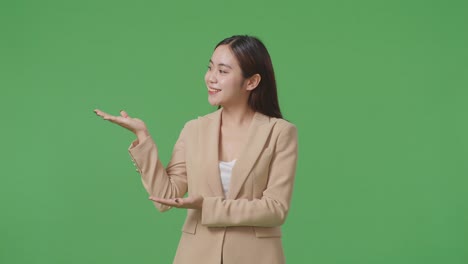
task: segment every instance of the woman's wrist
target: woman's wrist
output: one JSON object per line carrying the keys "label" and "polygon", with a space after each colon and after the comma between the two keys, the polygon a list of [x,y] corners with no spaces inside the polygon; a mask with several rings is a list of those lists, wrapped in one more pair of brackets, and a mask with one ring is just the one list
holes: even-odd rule
{"label": "woman's wrist", "polygon": [[149,137],[149,133],[146,129],[144,130],[135,132],[135,136],[136,135],[139,142],[141,142],[148,137]]}

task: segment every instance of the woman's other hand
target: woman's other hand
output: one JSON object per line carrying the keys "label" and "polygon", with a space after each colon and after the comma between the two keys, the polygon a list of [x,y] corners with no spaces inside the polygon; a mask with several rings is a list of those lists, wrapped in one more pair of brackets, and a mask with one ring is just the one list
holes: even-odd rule
{"label": "woman's other hand", "polygon": [[120,116],[114,116],[104,112],[98,109],[93,110],[96,114],[104,119],[121,126],[129,130],[135,134],[140,142],[144,139],[149,136],[146,125],[145,124],[141,119],[135,118],[130,117],[125,111],[121,110],[120,112]]}
{"label": "woman's other hand", "polygon": [[149,199],[155,202],[169,206],[180,208],[193,209],[202,209],[203,201],[203,197],[201,196],[197,196],[182,198],[167,199],[150,196]]}

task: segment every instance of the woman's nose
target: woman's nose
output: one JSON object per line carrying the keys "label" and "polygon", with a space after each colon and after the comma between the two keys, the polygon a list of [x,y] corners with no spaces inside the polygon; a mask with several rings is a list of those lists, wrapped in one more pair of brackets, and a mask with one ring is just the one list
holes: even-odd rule
{"label": "woman's nose", "polygon": [[216,80],[216,75],[214,71],[211,71],[207,72],[207,78],[206,78],[209,83],[215,83],[217,79]]}

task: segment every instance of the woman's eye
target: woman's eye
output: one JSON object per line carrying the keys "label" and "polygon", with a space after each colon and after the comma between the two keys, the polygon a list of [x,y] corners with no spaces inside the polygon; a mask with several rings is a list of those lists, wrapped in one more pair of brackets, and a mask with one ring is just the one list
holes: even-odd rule
{"label": "woman's eye", "polygon": [[224,74],[228,72],[227,71],[221,70],[219,70],[219,72]]}
{"label": "woman's eye", "polygon": [[208,70],[211,70],[211,66],[207,66]]}

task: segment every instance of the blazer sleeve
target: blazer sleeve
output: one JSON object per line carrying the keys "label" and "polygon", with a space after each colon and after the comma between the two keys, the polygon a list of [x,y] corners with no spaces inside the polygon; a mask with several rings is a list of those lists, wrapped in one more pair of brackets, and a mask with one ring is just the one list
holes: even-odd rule
{"label": "blazer sleeve", "polygon": [[[185,140],[187,125],[185,125],[180,134],[172,153],[171,160],[165,169],[159,158],[157,146],[151,137],[148,137],[141,142],[133,141],[128,150],[131,157],[141,176],[143,185],[149,195],[162,198],[174,198],[184,196],[187,191],[186,161],[185,156]],[[164,212],[172,207],[153,202],[160,212]]]}
{"label": "blazer sleeve", "polygon": [[297,128],[288,122],[281,130],[277,139],[275,152],[270,165],[269,180],[261,198],[252,200],[244,199],[227,200],[222,197],[205,197],[203,202],[202,213],[202,225],[211,227],[234,226],[250,226],[271,227],[283,225],[289,209],[296,169],[297,157]]}

